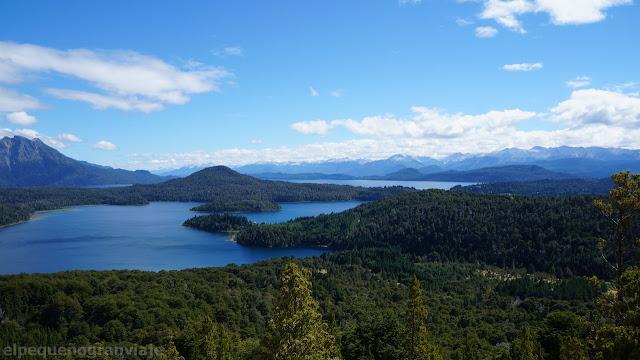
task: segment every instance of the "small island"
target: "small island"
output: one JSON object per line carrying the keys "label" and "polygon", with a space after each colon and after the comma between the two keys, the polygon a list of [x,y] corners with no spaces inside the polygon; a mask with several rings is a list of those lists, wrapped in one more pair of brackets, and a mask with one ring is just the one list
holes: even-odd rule
{"label": "small island", "polygon": [[282,210],[282,207],[276,202],[269,200],[240,200],[238,201],[224,201],[212,202],[192,208],[191,211],[204,212],[243,212],[248,213],[265,212]]}
{"label": "small island", "polygon": [[195,216],[183,223],[183,226],[212,232],[229,232],[238,231],[251,223],[249,221],[247,217],[227,214],[210,214],[212,215]]}

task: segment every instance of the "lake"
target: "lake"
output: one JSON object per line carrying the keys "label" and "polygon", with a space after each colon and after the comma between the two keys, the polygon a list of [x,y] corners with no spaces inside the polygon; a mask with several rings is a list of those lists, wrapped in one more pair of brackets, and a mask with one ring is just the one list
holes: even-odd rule
{"label": "lake", "polygon": [[334,180],[328,179],[308,180],[288,179],[286,180],[279,180],[288,182],[301,183],[332,184],[368,187],[402,186],[414,188],[418,190],[433,189],[439,189],[448,190],[454,186],[459,185],[464,186],[476,184],[477,183],[463,182],[450,182],[428,181],[410,181],[388,180]]}
{"label": "lake", "polygon": [[[39,213],[31,221],[0,229],[0,274],[31,273],[48,273],[66,270],[91,270],[134,269],[155,271],[227,265],[231,263],[244,264],[274,257],[290,256],[303,257],[319,255],[327,250],[316,248],[291,248],[273,249],[242,246],[230,241],[230,235],[223,233],[213,233],[182,227],[183,222],[197,213],[187,211],[200,203],[155,202],[145,206],[83,206]],[[322,213],[340,212],[363,203],[358,201],[341,202],[282,204],[283,211],[249,214],[241,214],[256,222],[282,222],[301,216],[310,216]]]}

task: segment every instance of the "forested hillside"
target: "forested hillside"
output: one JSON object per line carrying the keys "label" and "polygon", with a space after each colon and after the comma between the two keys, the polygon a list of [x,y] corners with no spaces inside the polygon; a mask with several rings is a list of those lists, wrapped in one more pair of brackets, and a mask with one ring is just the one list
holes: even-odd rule
{"label": "forested hillside", "polygon": [[[446,359],[455,358],[457,353],[470,352],[482,359],[491,359],[507,350],[508,343],[517,341],[523,326],[552,326],[563,335],[566,322],[582,321],[574,314],[586,314],[592,311],[594,294],[582,278],[573,278],[559,281],[550,278],[525,275],[523,270],[506,271],[474,264],[424,262],[390,249],[368,249],[293,261],[312,270],[312,296],[319,301],[319,309],[332,334],[337,335],[343,359],[399,359],[403,348],[405,313],[411,276],[415,273],[422,283],[424,305],[428,312],[426,323],[433,342]],[[35,345],[88,344],[164,344],[170,330],[173,334],[178,351],[189,359],[198,359],[191,344],[198,339],[203,342],[208,317],[225,330],[234,350],[232,359],[260,359],[260,340],[266,333],[268,321],[274,313],[282,269],[290,259],[283,257],[249,265],[153,273],[137,271],[77,271],[54,274],[0,276],[0,306],[3,320],[0,326],[0,343],[5,344]],[[567,317],[562,323],[551,322],[558,317]]]}
{"label": "forested hillside", "polygon": [[401,187],[370,188],[321,184],[302,184],[262,180],[238,173],[228,168],[220,166],[204,169],[186,178],[171,180],[164,183],[147,185],[136,185],[127,187],[99,189],[64,187],[16,188],[0,188],[0,226],[27,220],[36,211],[51,210],[66,206],[83,205],[141,205],[153,201],[212,202],[197,210],[206,211],[220,209],[227,211],[243,211],[247,209],[253,209],[257,211],[273,210],[277,209],[277,202],[371,200],[415,190]]}
{"label": "forested hillside", "polygon": [[464,191],[489,194],[512,194],[549,197],[554,196],[602,195],[608,194],[614,187],[613,181],[609,178],[601,179],[571,179],[549,180],[542,180],[527,182],[506,182],[486,183],[463,186],[458,185],[451,188],[454,191]]}
{"label": "forested hillside", "polygon": [[593,207],[593,196],[548,198],[504,195],[486,195],[455,191],[427,190],[387,198],[364,204],[341,213],[302,218],[279,224],[263,224],[245,227],[236,237],[238,244],[275,247],[305,245],[323,245],[335,249],[356,249],[369,246],[397,246],[404,252],[422,256],[437,261],[482,261],[499,266],[525,267],[557,274],[604,275],[605,267],[599,259],[597,239],[613,234],[613,226]]}

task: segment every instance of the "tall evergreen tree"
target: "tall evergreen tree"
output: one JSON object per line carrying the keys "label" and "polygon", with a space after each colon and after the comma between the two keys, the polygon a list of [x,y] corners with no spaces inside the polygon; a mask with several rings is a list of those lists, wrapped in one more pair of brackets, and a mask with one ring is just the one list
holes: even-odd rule
{"label": "tall evergreen tree", "polygon": [[[608,240],[602,238],[599,241],[599,246],[604,258],[616,272],[616,277],[617,283],[619,286],[622,275],[628,266],[633,265],[637,259],[633,248],[637,243],[637,215],[640,208],[640,174],[631,174],[628,170],[611,176],[617,186],[616,188],[610,191],[608,204],[600,200],[595,200],[594,205],[608,217],[616,225],[616,233],[613,245],[615,256],[615,260],[609,261],[605,255],[604,248]],[[618,302],[623,301],[622,293],[618,290]]]}
{"label": "tall evergreen tree", "polygon": [[435,346],[429,342],[427,337],[428,333],[426,327],[425,322],[427,315],[427,311],[424,306],[420,287],[420,283],[416,276],[414,275],[410,289],[409,296],[409,300],[406,311],[405,342],[404,360],[441,360],[442,357]]}
{"label": "tall evergreen tree", "polygon": [[537,340],[535,336],[526,325],[522,330],[519,337],[513,342],[511,349],[511,358],[514,360],[543,360],[542,352],[542,348],[540,344]]}
{"label": "tall evergreen tree", "polygon": [[158,360],[185,360],[184,357],[180,356],[178,351],[173,341],[173,336],[170,331],[167,337],[166,343],[161,354],[159,355]]}
{"label": "tall evergreen tree", "polygon": [[308,269],[300,268],[295,263],[288,263],[281,277],[280,293],[273,316],[269,322],[267,332],[263,341],[269,359],[296,360],[319,360],[340,359],[340,354],[334,338],[328,331],[327,324],[323,322],[319,310],[319,303],[312,298],[310,277],[311,273]]}

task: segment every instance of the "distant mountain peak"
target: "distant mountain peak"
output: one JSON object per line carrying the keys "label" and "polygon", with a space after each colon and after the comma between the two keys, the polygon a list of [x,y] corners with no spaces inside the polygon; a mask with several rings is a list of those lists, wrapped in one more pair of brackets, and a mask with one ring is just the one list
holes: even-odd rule
{"label": "distant mountain peak", "polygon": [[0,140],[0,187],[53,186],[77,186],[145,183],[155,183],[167,180],[165,178],[150,174],[148,171],[131,171],[110,168],[75,160],[64,155],[55,149],[51,148],[39,139],[35,138],[31,140],[21,136],[7,137]]}

